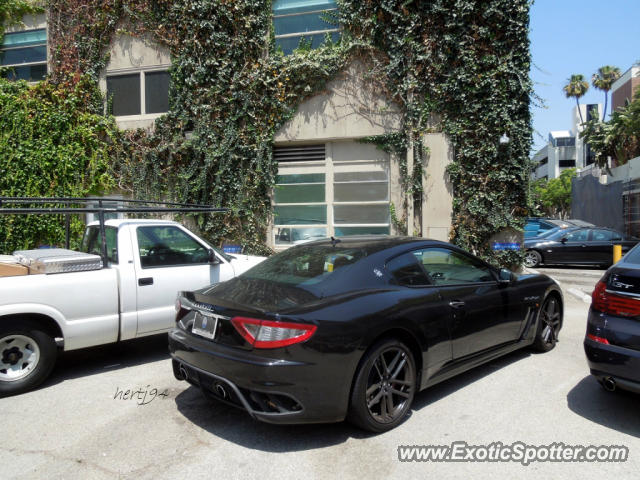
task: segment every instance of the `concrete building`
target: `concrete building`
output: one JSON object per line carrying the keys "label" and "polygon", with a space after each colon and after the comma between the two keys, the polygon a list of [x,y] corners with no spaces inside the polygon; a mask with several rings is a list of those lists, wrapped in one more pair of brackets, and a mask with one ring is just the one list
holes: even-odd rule
{"label": "concrete building", "polygon": [[635,65],[630,68],[612,85],[611,92],[611,110],[612,112],[624,106],[633,99],[633,97],[640,86],[640,65]]}
{"label": "concrete building", "polygon": [[534,169],[532,175],[533,179],[551,179],[559,177],[561,172],[568,168],[584,168],[594,162],[594,157],[588,145],[578,136],[582,129],[580,113],[585,121],[589,121],[601,111],[602,104],[588,104],[580,106],[580,112],[577,106],[572,109],[570,130],[551,131],[548,136],[548,143],[533,155]]}
{"label": "concrete building", "polygon": [[[266,244],[278,250],[314,238],[360,234],[397,234],[401,231],[447,241],[451,227],[453,191],[445,168],[453,159],[452,147],[443,133],[430,133],[422,139],[430,152],[423,165],[423,198],[415,213],[413,198],[401,189],[400,161],[406,161],[409,171],[413,170],[413,153],[409,151],[405,160],[386,153],[372,145],[359,142],[361,138],[400,131],[402,108],[390,101],[365,79],[366,66],[356,61],[329,83],[324,91],[302,103],[294,117],[277,132],[274,143],[274,156],[279,165],[277,185],[272,195],[274,214],[266,239]],[[105,110],[114,115],[121,129],[153,128],[155,120],[168,110],[170,56],[168,51],[150,39],[117,34],[109,46],[109,61],[99,79],[99,85],[105,96]],[[286,53],[303,37],[310,38],[314,47],[326,34],[339,35],[337,31],[320,18],[321,10],[335,7],[335,2],[315,0],[279,0],[273,3],[277,45]],[[42,17],[25,22],[26,28],[12,36],[8,35],[0,48],[3,65],[12,65],[16,73],[11,77],[37,81],[47,74],[46,20]],[[11,56],[10,52],[19,42],[32,53]]]}

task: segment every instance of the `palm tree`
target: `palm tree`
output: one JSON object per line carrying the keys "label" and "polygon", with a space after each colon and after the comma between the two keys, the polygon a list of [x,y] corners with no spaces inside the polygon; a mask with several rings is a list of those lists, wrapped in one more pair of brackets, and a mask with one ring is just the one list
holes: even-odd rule
{"label": "palm tree", "polygon": [[585,123],[580,109],[579,100],[589,89],[589,85],[582,74],[574,74],[568,79],[568,83],[563,87],[563,91],[564,91],[567,98],[575,98],[578,108],[579,116],[580,114],[581,123]]}
{"label": "palm tree", "polygon": [[620,78],[621,74],[619,68],[617,67],[607,65],[599,68],[597,72],[592,75],[592,84],[595,88],[604,92],[605,96],[605,104],[602,121],[605,120],[608,102],[608,93],[611,89],[614,82]]}

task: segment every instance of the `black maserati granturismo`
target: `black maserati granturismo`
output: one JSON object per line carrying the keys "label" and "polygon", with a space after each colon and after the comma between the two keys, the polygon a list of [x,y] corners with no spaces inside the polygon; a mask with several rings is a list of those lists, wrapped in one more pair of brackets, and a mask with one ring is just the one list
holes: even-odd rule
{"label": "black maserati granturismo", "polygon": [[234,279],[193,292],[180,292],[176,304],[176,326],[168,335],[174,375],[202,389],[206,395],[246,410],[253,418],[272,423],[300,423],[349,421],[369,431],[382,432],[397,426],[407,414],[418,391],[527,345],[541,351],[551,350],[557,341],[563,318],[563,298],[559,286],[546,275],[518,275],[506,269],[499,270],[451,244],[418,238],[363,236],[321,240],[299,245],[273,256]]}

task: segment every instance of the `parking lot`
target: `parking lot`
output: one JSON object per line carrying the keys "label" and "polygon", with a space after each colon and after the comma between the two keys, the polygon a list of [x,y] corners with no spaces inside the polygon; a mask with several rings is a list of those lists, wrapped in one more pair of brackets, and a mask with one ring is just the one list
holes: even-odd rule
{"label": "parking lot", "polygon": [[[418,394],[410,418],[396,429],[381,435],[366,434],[347,424],[292,426],[275,426],[254,422],[244,412],[206,400],[197,389],[173,378],[164,336],[65,354],[59,361],[53,376],[40,390],[0,400],[5,417],[0,457],[3,478],[33,477],[44,478],[255,478],[335,478],[560,478],[636,478],[640,467],[640,421],[637,395],[605,392],[589,375],[582,347],[588,305],[569,289],[589,291],[585,272],[577,269],[561,278],[565,299],[565,323],[556,349],[544,355],[521,351],[485,365]],[[448,445],[457,440],[473,445],[508,444],[518,441],[535,446],[561,442],[568,445],[626,445],[630,451],[627,463],[534,463],[526,467],[518,463],[470,463],[398,462],[398,445]]]}

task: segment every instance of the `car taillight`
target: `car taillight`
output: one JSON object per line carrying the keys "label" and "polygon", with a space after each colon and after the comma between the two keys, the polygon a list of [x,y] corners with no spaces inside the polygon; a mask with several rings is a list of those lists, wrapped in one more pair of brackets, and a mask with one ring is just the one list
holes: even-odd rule
{"label": "car taillight", "polygon": [[262,320],[244,317],[234,317],[231,322],[236,329],[253,347],[265,349],[282,347],[306,341],[315,333],[317,327],[314,325],[297,323]]}
{"label": "car taillight", "polygon": [[619,316],[631,317],[640,316],[640,299],[619,295],[606,291],[606,283],[601,280],[597,284],[592,294],[592,308],[599,311]]}
{"label": "car taillight", "polygon": [[603,343],[601,344],[609,345],[610,343],[607,339],[602,337],[591,334],[587,334],[587,338],[598,343]]}

